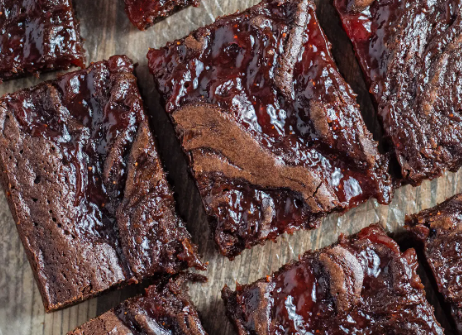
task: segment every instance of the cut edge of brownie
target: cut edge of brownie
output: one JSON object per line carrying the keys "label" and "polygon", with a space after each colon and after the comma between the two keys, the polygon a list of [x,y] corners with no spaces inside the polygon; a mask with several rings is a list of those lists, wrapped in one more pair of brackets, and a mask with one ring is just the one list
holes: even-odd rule
{"label": "cut edge of brownie", "polygon": [[[191,237],[182,220],[177,214],[171,188],[167,181],[156,147],[156,140],[150,130],[134,74],[132,61],[125,56],[114,56],[106,60],[94,63],[88,68],[65,74],[54,80],[44,82],[36,86],[6,95],[0,99],[0,110],[2,131],[0,161],[1,170],[0,181],[6,195],[7,201],[43,300],[45,310],[49,312],[69,306],[100,294],[105,291],[140,281],[163,272],[172,274],[190,267],[205,270],[207,266],[198,258],[197,247],[190,241]],[[49,92],[58,92],[59,83],[69,84],[69,80],[97,71],[100,67],[107,70],[116,69],[114,75],[111,71],[112,88],[125,84],[130,85],[127,104],[132,106],[131,115],[140,118],[136,126],[136,131],[132,135],[122,132],[121,136],[133,137],[130,148],[130,154],[125,157],[128,167],[123,186],[124,198],[116,201],[118,208],[113,214],[117,219],[114,224],[116,243],[113,250],[104,248],[104,243],[113,244],[112,237],[108,235],[106,240],[91,242],[78,229],[77,221],[72,221],[72,217],[65,217],[66,225],[61,225],[58,210],[51,223],[51,209],[48,225],[57,226],[56,230],[64,229],[63,238],[67,235],[82,242],[81,253],[91,244],[100,251],[97,261],[102,261],[100,270],[88,273],[88,284],[79,283],[79,279],[71,277],[76,269],[67,274],[55,271],[65,271],[65,263],[50,257],[44,259],[41,244],[30,240],[33,229],[39,225],[37,215],[44,215],[36,211],[32,214],[24,199],[33,193],[27,184],[22,192],[15,186],[20,185],[7,159],[12,159],[14,155],[30,155],[32,160],[40,159],[41,152],[32,153],[23,142],[28,138],[36,138],[20,126],[13,106],[9,111],[7,99],[11,104],[11,99],[33,99],[35,93],[43,96],[38,100],[39,104],[53,99]],[[168,232],[160,232],[154,237],[171,239],[156,247],[161,254],[155,257],[150,254],[142,254],[143,257],[136,257],[138,251],[130,249],[131,244],[137,246],[137,239],[142,238],[141,242],[147,237],[154,223],[162,224],[162,220],[166,221],[162,228]],[[54,202],[67,205],[62,199],[50,199],[43,194],[29,200],[30,204],[40,203],[46,199],[48,204],[43,206],[55,208]],[[104,171],[117,170],[117,160],[115,156],[120,149],[115,141],[107,154],[112,156],[111,164]],[[128,229],[131,225],[130,221],[135,220],[145,215],[147,229],[146,233],[138,228],[132,228],[131,234]],[[12,129],[21,135],[21,151],[10,141],[6,137],[11,137]],[[66,293],[67,298],[60,299],[61,290],[67,290],[66,285],[70,279],[69,285],[76,280],[78,284],[72,287],[73,293]],[[57,144],[52,140],[42,139],[39,134],[37,141],[42,142],[54,149],[50,157],[61,149],[53,147]],[[85,253],[81,261],[68,261],[83,266],[88,258],[96,255]],[[68,124],[71,134],[73,126],[75,133],[79,128],[77,119],[72,119],[73,124]],[[41,179],[48,179],[48,171],[45,176],[38,175],[32,184],[41,184]],[[154,202],[154,207],[149,205],[152,195],[156,194],[162,199]],[[79,249],[69,244],[63,252],[70,253]],[[47,130],[57,126],[40,119]],[[110,265],[115,261],[109,252],[117,252],[118,264]],[[110,101],[122,101],[125,97],[119,96]],[[53,281],[63,275],[63,283]],[[124,226],[120,224],[127,224],[126,233],[120,230]],[[111,179],[110,184],[118,184],[117,179]],[[155,203],[165,207],[156,210]],[[65,100],[64,93],[59,93],[60,99]],[[14,152],[10,150],[8,142],[14,146]],[[56,173],[57,168],[53,167],[49,173]],[[10,132],[5,138],[5,129]],[[156,260],[163,264],[152,264]],[[106,178],[112,178],[111,171]],[[14,126],[5,126],[13,122]],[[54,246],[49,253],[53,254]],[[115,80],[112,75],[118,76]],[[109,100],[104,103],[109,105]]]}
{"label": "cut edge of brownie", "polygon": [[[199,313],[189,297],[187,283],[203,283],[207,281],[206,277],[200,275],[189,273],[180,273],[174,277],[159,279],[157,283],[146,288],[144,294],[125,300],[116,307],[101,315],[88,321],[74,330],[67,333],[67,335],[101,335],[111,333],[116,330],[118,334],[132,334],[132,331],[151,333],[157,331],[163,335],[165,331],[174,330],[175,334],[194,335],[207,335],[207,334],[201,322]],[[155,306],[156,312],[151,311]]]}

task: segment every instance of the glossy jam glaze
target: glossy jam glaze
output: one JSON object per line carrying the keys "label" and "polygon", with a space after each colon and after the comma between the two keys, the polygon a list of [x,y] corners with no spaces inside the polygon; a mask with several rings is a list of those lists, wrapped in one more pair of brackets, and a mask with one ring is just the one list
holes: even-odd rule
{"label": "glossy jam glaze", "polygon": [[2,166],[1,180],[20,234],[36,275],[47,310],[53,310],[90,297],[111,287],[138,281],[160,273],[176,273],[190,266],[204,269],[181,219],[175,213],[173,195],[167,183],[145,115],[137,85],[132,61],[124,56],[115,56],[106,61],[94,63],[87,69],[65,74],[57,79],[5,96],[0,102],[0,124],[2,128],[0,139],[0,162]]}
{"label": "glossy jam glaze", "polygon": [[371,226],[362,230],[358,235],[349,238],[341,237],[338,244],[318,251],[305,253],[298,262],[286,265],[276,273],[253,284],[237,287],[236,292],[231,292],[226,286],[223,293],[227,306],[227,314],[235,324],[240,335],[251,334],[371,334],[444,334],[433,314],[433,309],[426,300],[424,290],[416,271],[418,265],[415,252],[411,248],[402,254],[397,244],[385,234],[383,230],[377,226]]}
{"label": "glossy jam glaze", "polygon": [[[221,18],[213,25],[199,29],[186,38],[169,44],[164,48],[150,51],[148,55],[150,69],[165,101],[166,110],[172,118],[189,158],[207,211],[216,225],[215,237],[223,253],[232,256],[258,242],[301,227],[312,228],[316,219],[333,210],[344,210],[373,197],[384,203],[389,202],[391,189],[386,169],[388,164],[377,152],[376,145],[364,125],[352,91],[339,74],[330,52],[330,46],[316,19],[314,3],[302,1],[268,0],[242,13]],[[227,121],[198,120],[197,124],[208,122],[230,122],[221,128],[229,131],[238,142],[247,136],[244,144],[235,144],[234,151],[243,153],[239,158],[224,154],[224,144],[205,144],[193,150],[186,149],[187,142],[193,141],[198,131],[184,128],[178,117],[185,109],[197,104],[209,106],[211,118],[218,114]],[[314,183],[320,191],[311,191],[316,204],[309,204],[308,196],[302,197],[289,186],[271,187],[265,185],[264,174],[270,179],[281,166],[307,170],[306,184]],[[263,165],[273,164],[271,172],[261,172],[261,182],[230,178],[218,164],[233,164],[243,171],[251,170],[249,177],[256,176]],[[207,172],[196,166],[198,161],[208,159],[213,156],[215,167]],[[265,152],[267,164],[257,163],[261,158],[252,157],[251,150]],[[209,125],[210,136],[214,135],[214,125]],[[267,184],[284,184],[278,180]]]}
{"label": "glossy jam glaze", "polygon": [[348,10],[352,5],[360,0],[335,0],[335,5],[339,13],[346,31],[354,45],[357,56],[373,95],[376,101],[385,132],[391,142],[401,167],[402,175],[405,181],[417,185],[424,179],[438,177],[445,169],[458,170],[462,161],[462,119],[460,114],[462,97],[459,89],[461,82],[459,74],[462,67],[462,60],[459,52],[462,33],[461,16],[460,10],[462,5],[459,0],[432,1],[428,0],[409,1],[397,0],[374,0],[360,12]]}
{"label": "glossy jam glaze", "polygon": [[74,16],[71,0],[23,0],[19,1],[11,0],[0,0],[0,80],[5,80],[16,77],[46,71],[61,69],[66,69],[72,66],[84,67],[84,52],[82,47],[78,24]]}
{"label": "glossy jam glaze", "polygon": [[422,243],[427,263],[431,270],[436,281],[438,290],[443,296],[445,300],[449,305],[453,316],[458,333],[462,333],[462,195],[457,195],[437,206],[406,218],[406,227],[413,235],[416,239]]}
{"label": "glossy jam glaze", "polygon": [[140,30],[145,30],[158,21],[166,17],[183,8],[191,5],[195,6],[199,6],[199,0],[125,0],[125,8],[131,22]]}

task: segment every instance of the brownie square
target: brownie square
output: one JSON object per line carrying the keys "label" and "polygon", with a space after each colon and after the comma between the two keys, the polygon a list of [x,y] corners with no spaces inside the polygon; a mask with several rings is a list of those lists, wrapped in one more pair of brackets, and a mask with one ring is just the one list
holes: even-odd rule
{"label": "brownie square", "polygon": [[156,285],[152,285],[146,289],[145,294],[142,296],[130,299],[125,301],[113,309],[86,323],[67,335],[95,335],[118,334],[122,335],[126,334],[181,335],[207,335],[201,323],[198,313],[195,308],[189,297],[186,284],[188,280],[197,281],[206,281],[205,277],[187,274],[183,274],[175,278],[171,279],[163,283]]}
{"label": "brownie square", "polygon": [[148,63],[157,87],[165,102],[165,109],[174,125],[210,219],[215,238],[222,254],[232,258],[246,248],[300,228],[315,228],[320,218],[333,211],[344,211],[372,197],[386,204],[391,196],[390,178],[387,172],[388,161],[377,152],[377,146],[362,119],[355,95],[339,73],[330,51],[330,44],[317,22],[314,2],[302,0],[266,0],[244,12],[220,18],[213,24],[199,29],[185,38],[171,43],[160,49],[151,49],[148,54]]}
{"label": "brownie square", "polygon": [[131,22],[140,30],[145,30],[157,22],[169,16],[183,8],[187,7],[191,5],[195,6],[199,6],[199,0],[125,0],[125,8]]}
{"label": "brownie square", "polygon": [[237,285],[235,293],[225,286],[222,293],[226,306],[228,316],[237,329],[239,335],[288,334],[443,334],[443,330],[435,318],[433,308],[426,299],[423,285],[416,271],[418,264],[415,249],[409,249],[402,253],[396,242],[389,238],[379,226],[373,225],[362,230],[356,235],[349,237],[341,236],[337,244],[317,251],[309,251],[302,256],[299,261],[287,264],[277,272],[250,285]]}
{"label": "brownie square", "polygon": [[462,195],[457,195],[435,207],[407,217],[406,220],[406,227],[421,244],[426,260],[427,264],[435,279],[439,291],[450,308],[458,333],[462,333],[462,252],[461,248],[462,242]]}
{"label": "brownie square", "polygon": [[13,78],[46,71],[67,69],[73,66],[84,67],[84,51],[82,47],[78,23],[75,18],[71,0],[26,0],[22,1],[12,0],[0,0],[0,82]]}
{"label": "brownie square", "polygon": [[0,101],[0,154],[1,182],[41,293],[46,310],[51,311],[91,297],[112,287],[134,282],[159,273],[175,273],[190,266],[203,268],[190,241],[190,235],[175,212],[173,195],[167,183],[145,115],[131,60],[124,56],[113,56],[107,61],[93,63],[89,68],[66,74],[53,81],[45,82],[35,87],[4,96]]}
{"label": "brownie square", "polygon": [[462,117],[461,108],[462,94],[460,90],[462,79],[460,72],[462,57],[460,52],[462,31],[460,7],[461,0],[441,0],[435,1],[413,0],[334,0],[346,31],[354,45],[356,54],[376,102],[385,133],[389,140],[400,164],[403,181],[417,185],[424,179],[440,176],[444,170],[456,170],[462,165]]}

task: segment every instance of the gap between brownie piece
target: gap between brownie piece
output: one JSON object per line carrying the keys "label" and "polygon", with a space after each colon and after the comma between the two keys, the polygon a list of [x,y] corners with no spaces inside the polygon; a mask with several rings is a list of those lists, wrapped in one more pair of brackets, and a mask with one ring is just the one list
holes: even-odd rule
{"label": "gap between brownie piece", "polygon": [[124,56],[115,56],[106,61],[96,62],[86,69],[66,74],[55,80],[5,96],[0,100],[0,152],[1,182],[42,296],[46,311],[55,310],[94,296],[110,288],[135,282],[159,274],[174,274],[188,267],[204,268],[182,220],[177,216],[172,192],[166,180],[144,110],[131,60]]}
{"label": "gap between brownie piece", "polygon": [[320,334],[443,334],[443,330],[434,316],[433,307],[426,301],[424,288],[416,271],[418,264],[415,251],[411,249],[401,252],[397,243],[390,238],[378,225],[372,225],[349,237],[341,235],[337,244],[315,251],[308,251],[296,261],[287,264],[278,271],[249,285],[237,285],[236,292],[225,286],[222,292],[228,316],[240,335]]}
{"label": "gap between brownie piece", "polygon": [[125,10],[131,22],[140,30],[145,30],[147,29],[156,23],[182,9],[191,5],[198,6],[200,2],[199,0],[125,0]]}
{"label": "gap between brownie piece", "polygon": [[15,78],[48,71],[68,69],[73,66],[84,67],[85,57],[78,22],[75,16],[71,0],[60,0],[56,1],[38,0],[17,1],[13,0],[0,0],[0,82]]}
{"label": "gap between brownie piece", "polygon": [[391,197],[391,182],[387,171],[388,160],[377,152],[377,145],[364,124],[353,92],[340,75],[330,53],[330,45],[316,19],[314,2],[305,0],[267,0],[243,12],[219,18],[214,24],[198,29],[185,38],[170,43],[164,48],[150,50],[148,54],[149,67],[165,104],[166,111],[174,125],[211,222],[215,240],[222,254],[232,258],[246,248],[300,228],[315,228],[320,218],[333,211],[344,211],[372,197],[383,203],[389,202]]}
{"label": "gap between brownie piece", "polygon": [[385,134],[400,165],[402,182],[418,185],[425,179],[432,179],[438,177],[446,170],[457,171],[462,164],[462,123],[461,104],[462,96],[460,90],[462,80],[459,74],[462,60],[460,52],[462,41],[461,0],[446,0],[430,1],[420,0],[410,1],[393,0],[389,1],[377,0],[335,0],[334,4],[341,18],[344,28],[351,40],[368,85],[377,105],[378,111]]}

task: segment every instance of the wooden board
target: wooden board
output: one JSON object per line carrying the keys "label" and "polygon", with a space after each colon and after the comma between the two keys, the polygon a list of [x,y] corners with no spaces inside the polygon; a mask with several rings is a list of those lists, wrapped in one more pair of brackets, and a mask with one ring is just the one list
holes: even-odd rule
{"label": "wooden board", "polygon": [[[188,8],[144,32],[137,31],[129,22],[124,12],[122,0],[75,0],[77,13],[85,41],[88,61],[97,61],[115,54],[126,54],[139,64],[136,71],[147,110],[152,117],[152,126],[157,137],[162,158],[175,192],[180,214],[187,220],[194,242],[200,246],[200,252],[209,263],[208,284],[191,286],[191,296],[202,315],[203,322],[209,334],[235,334],[224,314],[224,307],[220,296],[224,283],[234,288],[236,282],[249,283],[276,270],[282,265],[307,250],[324,246],[334,242],[340,233],[354,233],[371,223],[379,221],[392,233],[402,229],[404,215],[430,207],[457,193],[462,191],[462,173],[449,173],[437,180],[424,182],[422,186],[415,188],[409,186],[398,189],[390,206],[378,205],[376,201],[371,201],[341,216],[334,214],[329,216],[318,230],[297,232],[292,236],[281,236],[276,243],[269,243],[246,251],[232,262],[221,256],[216,251],[196,189],[187,172],[185,161],[171,127],[158,101],[147,66],[146,55],[149,47],[161,47],[168,41],[185,36],[193,29],[212,22],[215,18],[256,4],[259,0],[203,0],[200,8]],[[63,334],[88,320],[108,310],[122,300],[140,291],[140,287],[129,287],[122,290],[110,292],[100,297],[57,312],[45,314],[37,287],[2,192],[0,199],[0,335],[52,335]],[[322,26],[333,43],[333,52],[341,71],[357,93],[365,119],[376,135],[380,134],[373,106],[357,64],[351,46],[339,24],[339,20],[329,0],[317,0],[319,17]],[[8,82],[0,86],[0,95],[34,85],[43,80],[57,77],[55,73],[36,78],[30,78]]]}

